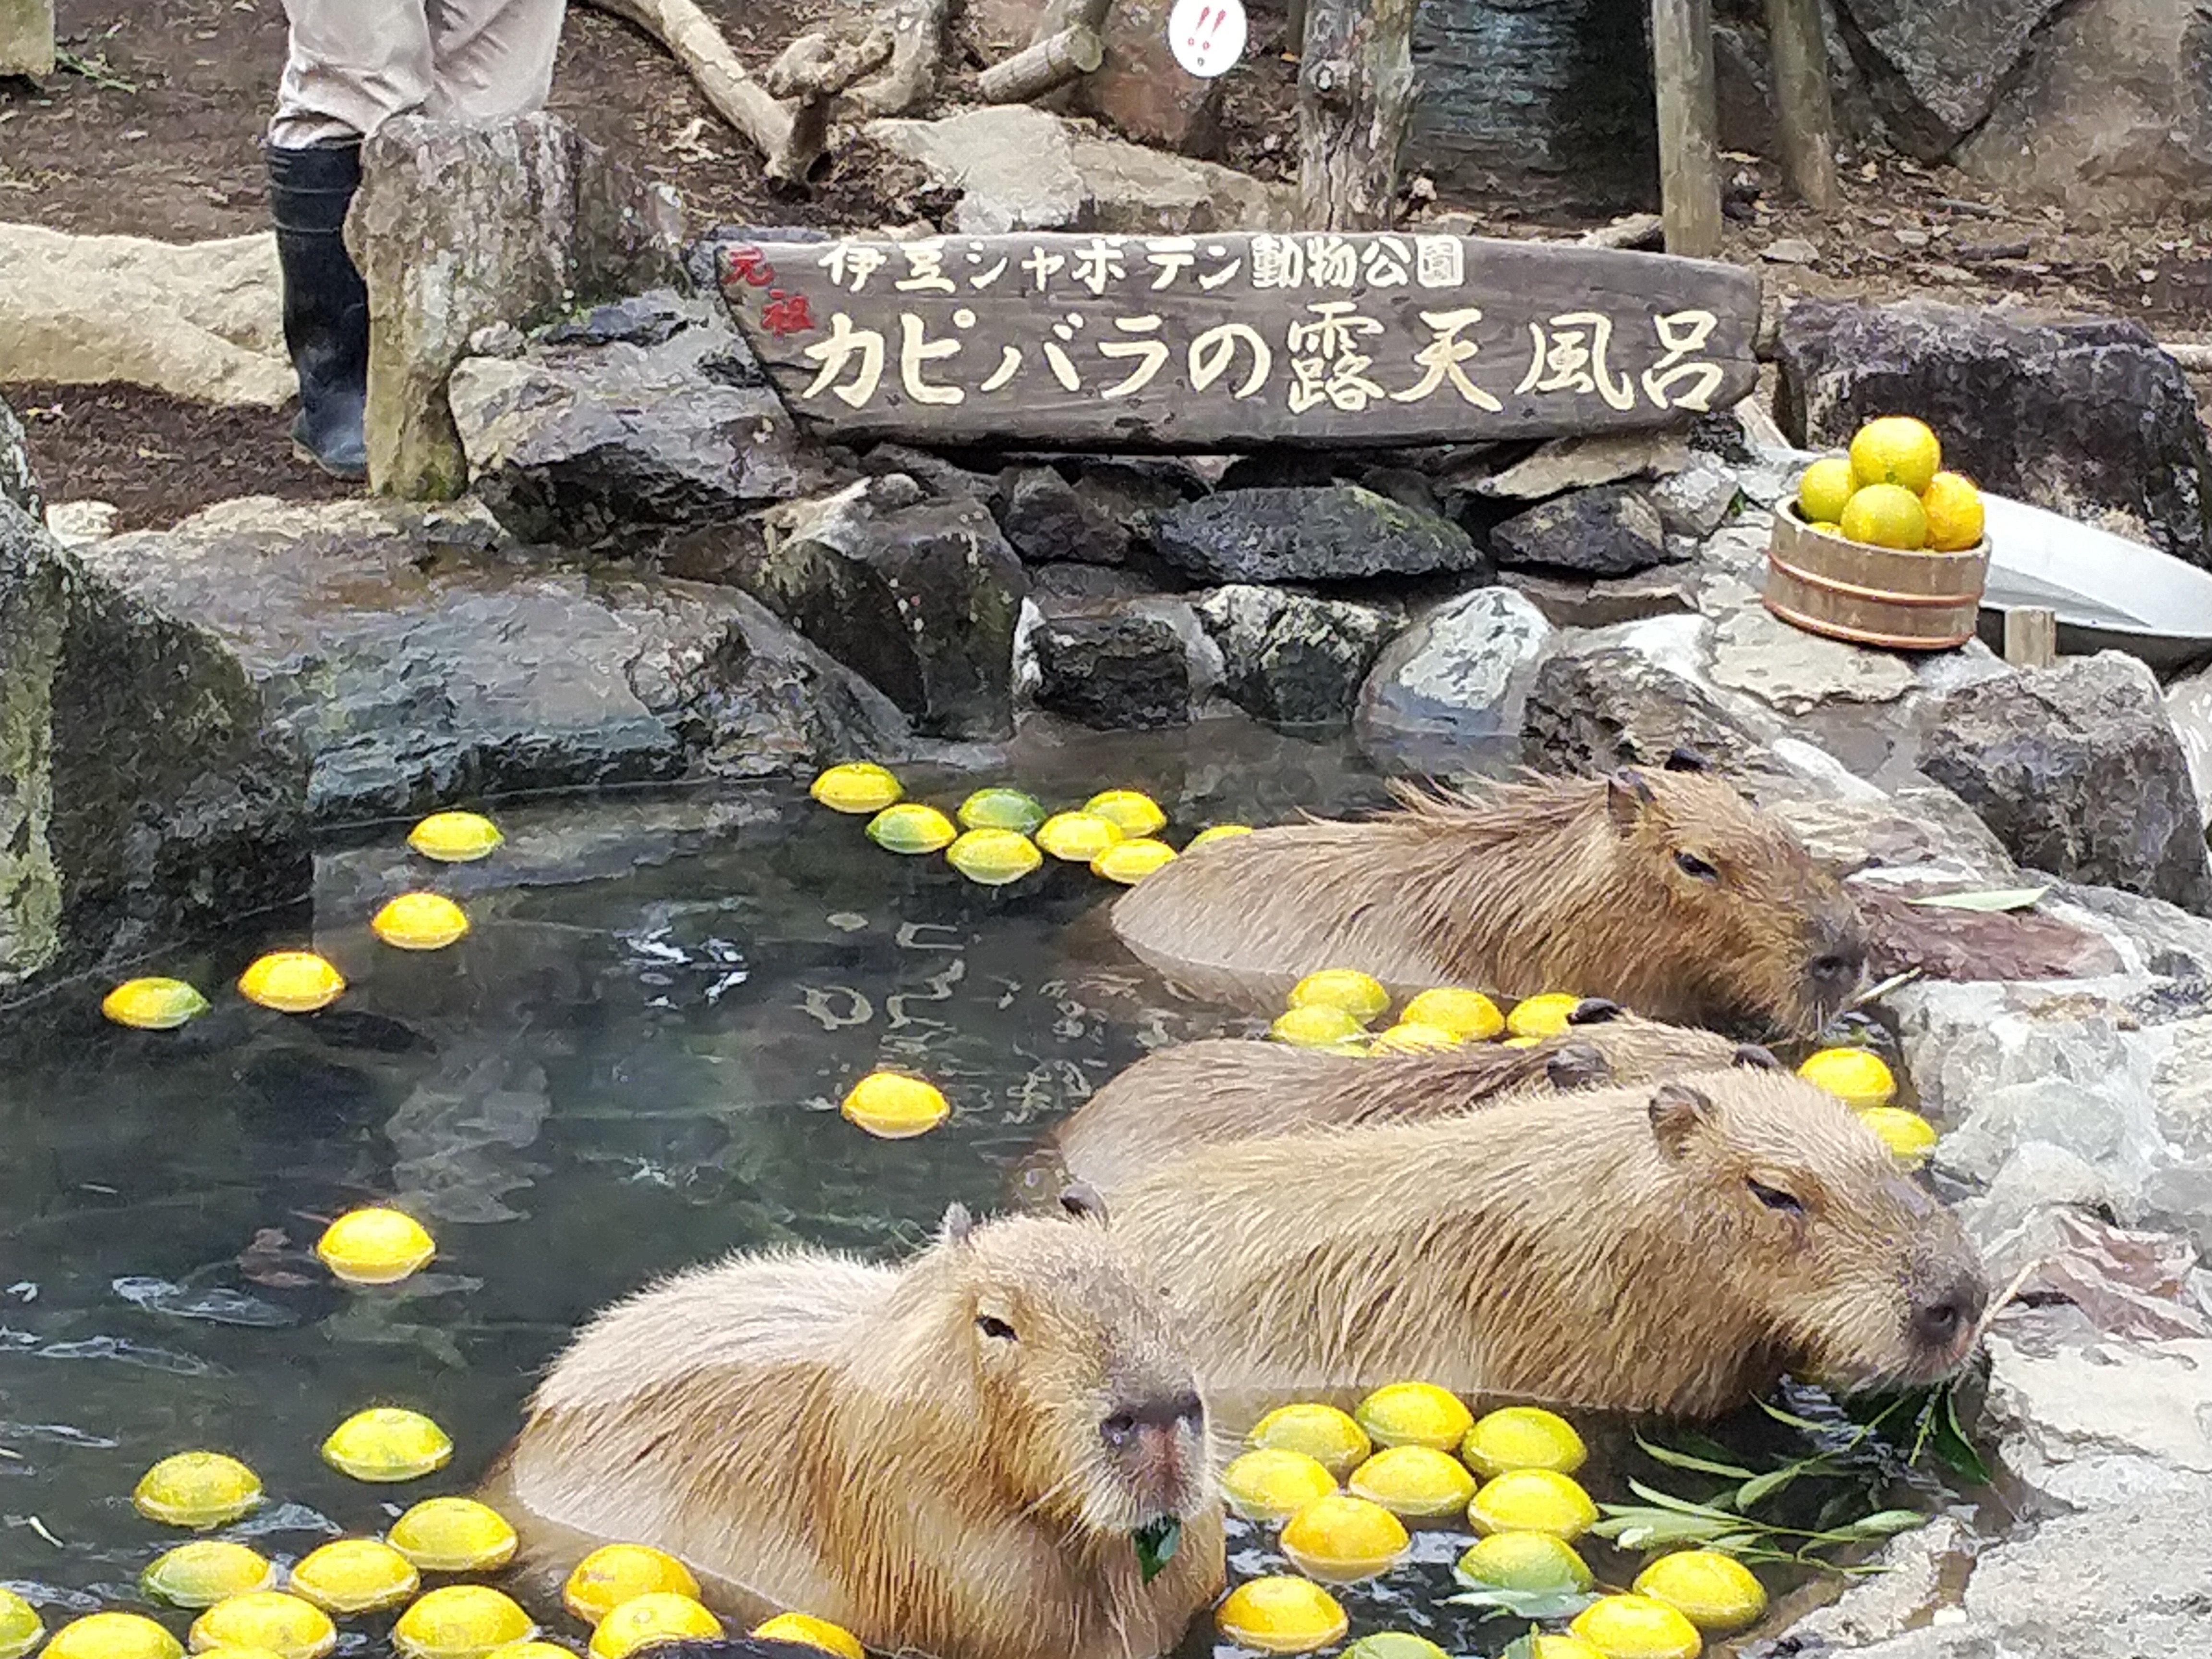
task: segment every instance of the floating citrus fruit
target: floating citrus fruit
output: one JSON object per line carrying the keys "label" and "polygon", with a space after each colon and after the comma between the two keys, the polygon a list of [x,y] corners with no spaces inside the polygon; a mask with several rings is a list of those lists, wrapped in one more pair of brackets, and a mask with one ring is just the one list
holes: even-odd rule
{"label": "floating citrus fruit", "polygon": [[1341,1659],[1451,1659],[1445,1650],[1429,1639],[1407,1632],[1376,1632],[1353,1643],[1345,1650]]}
{"label": "floating citrus fruit", "polygon": [[1136,790],[1106,790],[1090,798],[1082,810],[1115,823],[1125,836],[1133,838],[1152,836],[1167,823],[1166,813],[1152,798]]}
{"label": "floating citrus fruit", "polygon": [[1200,847],[1224,840],[1253,834],[1251,826],[1231,823],[1210,826],[1195,835],[1184,848],[1186,854]]}
{"label": "floating citrus fruit", "polygon": [[1517,1531],[1543,1532],[1571,1542],[1597,1521],[1599,1512],[1585,1491],[1570,1476],[1551,1469],[1532,1468],[1508,1471],[1492,1479],[1477,1492],[1468,1505],[1468,1521],[1478,1534]]}
{"label": "floating citrus fruit", "polygon": [[1610,1659],[1609,1656],[1581,1637],[1565,1632],[1542,1632],[1536,1635],[1532,1644],[1531,1659]]}
{"label": "floating citrus fruit", "polygon": [[417,823],[409,834],[408,843],[417,854],[442,862],[468,862],[485,857],[504,842],[503,835],[489,819],[474,812],[451,811],[432,814]]}
{"label": "floating citrus fruit", "polygon": [[1907,489],[1893,484],[1880,483],[1862,488],[1853,495],[1840,520],[1841,533],[1854,542],[1899,550],[1918,550],[1925,547],[1928,529],[1925,511],[1918,497]]}
{"label": "floating citrus fruit", "polygon": [[1536,1047],[1546,1039],[1534,1036],[1513,1035],[1503,1038],[1501,1046],[1517,1048],[1525,1048]]}
{"label": "floating citrus fruit", "polygon": [[418,1503],[402,1514],[387,1532],[387,1541],[421,1571],[458,1572],[488,1571],[504,1565],[515,1555],[519,1540],[514,1527],[496,1511],[475,1499],[443,1496]]}
{"label": "floating citrus fruit", "polygon": [[550,1641],[534,1638],[507,1644],[492,1650],[486,1659],[576,1659],[576,1656],[568,1648]]}
{"label": "floating citrus fruit", "polygon": [[344,1474],[367,1482],[390,1483],[417,1479],[444,1466],[453,1455],[453,1443],[443,1430],[426,1416],[404,1408],[373,1407],[357,1413],[336,1428],[320,1449],[325,1460]]}
{"label": "floating citrus fruit", "polygon": [[398,1282],[416,1272],[434,1257],[436,1247],[429,1234],[412,1217],[389,1208],[367,1207],[345,1213],[330,1224],[316,1245],[317,1255],[337,1278],[351,1284],[383,1285]]}
{"label": "floating citrus fruit", "polygon": [[323,1609],[301,1596],[280,1591],[261,1590],[228,1598],[204,1611],[191,1627],[190,1642],[195,1650],[222,1645],[236,1645],[265,1650],[284,1659],[319,1659],[336,1646],[337,1633],[331,1618]]}
{"label": "floating citrus fruit", "polygon": [[1095,874],[1121,884],[1134,885],[1176,857],[1173,849],[1162,841],[1143,837],[1126,839],[1106,849],[1092,860],[1090,867]]}
{"label": "floating citrus fruit", "polygon": [[381,941],[396,948],[415,951],[433,951],[447,947],[465,936],[470,928],[466,916],[455,902],[441,895],[421,890],[400,894],[386,902],[371,921],[371,929]]}
{"label": "floating citrus fruit", "polygon": [[1571,1474],[1583,1465],[1587,1454],[1583,1441],[1569,1422],[1548,1410],[1534,1407],[1505,1407],[1487,1413],[1470,1428],[1459,1449],[1467,1465],[1487,1478],[1516,1469],[1538,1468]]}
{"label": "floating citrus fruit", "polygon": [[1373,1053],[1405,1054],[1443,1052],[1461,1047],[1462,1039],[1450,1031],[1434,1026],[1403,1019],[1376,1035],[1372,1048]]}
{"label": "floating citrus fruit", "polygon": [[283,1656],[269,1648],[226,1641],[193,1650],[194,1659],[283,1659]]}
{"label": "floating citrus fruit", "polygon": [[1591,1571],[1571,1544],[1547,1533],[1506,1530],[1482,1538],[1462,1554],[1455,1568],[1462,1576],[1476,1583],[1521,1592],[1540,1593],[1586,1590],[1593,1582]]}
{"label": "floating citrus fruit", "polygon": [[1277,1040],[1298,1047],[1332,1048],[1363,1036],[1364,1030],[1357,1018],[1344,1009],[1331,1004],[1311,1004],[1290,1009],[1270,1024],[1270,1035]]}
{"label": "floating citrus fruit", "polygon": [[1123,838],[1121,830],[1109,820],[1088,812],[1073,811],[1056,814],[1040,825],[1034,836],[1037,845],[1051,856],[1065,861],[1089,865]]}
{"label": "floating citrus fruit", "polygon": [[1350,1415],[1332,1406],[1302,1401],[1279,1407],[1265,1414],[1247,1435],[1248,1443],[1255,1448],[1278,1449],[1302,1452],[1321,1464],[1334,1478],[1341,1480],[1371,1455],[1372,1444],[1367,1433]]}
{"label": "floating citrus fruit", "polygon": [[668,1592],[696,1599],[701,1592],[696,1579],[678,1559],[656,1548],[642,1545],[616,1543],[598,1548],[581,1559],[567,1579],[561,1592],[564,1607],[580,1621],[595,1625],[617,1606],[636,1596],[652,1593]]}
{"label": "floating citrus fruit", "polygon": [[1954,552],[1971,550],[1982,541],[1985,526],[1985,509],[1979,491],[1970,481],[1955,472],[1938,472],[1921,495],[1927,518],[1929,549],[1938,551]]}
{"label": "floating citrus fruit", "polygon": [[208,1540],[188,1542],[166,1552],[146,1568],[140,1583],[151,1595],[180,1607],[197,1608],[210,1607],[228,1597],[270,1588],[277,1572],[271,1562],[245,1545],[229,1540]]}
{"label": "floating citrus fruit", "polygon": [[801,1613],[786,1613],[767,1620],[750,1633],[759,1640],[775,1640],[813,1646],[840,1656],[842,1659],[866,1659],[865,1649],[856,1638],[842,1627],[829,1621]]}
{"label": "floating citrus fruit", "polygon": [[279,951],[264,955],[248,966],[237,982],[240,994],[256,1004],[287,1013],[306,1013],[325,1007],[344,990],[345,981],[334,966],[319,956],[307,951]]}
{"label": "floating citrus fruit", "polygon": [[239,1518],[260,1503],[264,1492],[258,1477],[239,1460],[221,1453],[194,1451],[177,1454],[159,1461],[143,1475],[131,1494],[134,1506],[147,1517],[168,1524],[200,1529],[225,1524]]}
{"label": "floating citrus fruit", "polygon": [[507,1595],[483,1585],[456,1584],[431,1590],[410,1605],[394,1624],[391,1632],[392,1645],[407,1659],[477,1659],[493,1650],[531,1638],[536,1628],[527,1613]]}
{"label": "floating citrus fruit", "polygon": [[1018,790],[1004,787],[987,787],[970,793],[961,804],[957,811],[957,822],[965,829],[1008,830],[1026,836],[1037,830],[1047,819],[1047,811],[1034,797]]}
{"label": "floating citrus fruit", "polygon": [[993,886],[1009,884],[1036,871],[1042,862],[1042,854],[1026,836],[1011,830],[985,828],[969,830],[959,836],[946,850],[946,861],[962,875],[981,885]]}
{"label": "floating citrus fruit", "polygon": [[1401,1382],[1376,1389],[1360,1401],[1352,1415],[1377,1446],[1387,1447],[1407,1444],[1425,1445],[1441,1451],[1456,1448],[1472,1423],[1472,1415],[1456,1397],[1443,1389],[1422,1382]]}
{"label": "floating citrus fruit", "polygon": [[845,1097],[841,1109],[845,1118],[878,1138],[898,1139],[919,1135],[936,1127],[949,1115],[950,1106],[942,1092],[925,1081],[892,1072],[878,1071],[861,1079]]}
{"label": "floating citrus fruit", "polygon": [[1362,971],[1346,969],[1325,969],[1305,976],[1292,988],[1287,1000],[1291,1008],[1320,1006],[1340,1008],[1364,1026],[1387,1009],[1389,1000],[1389,992],[1376,978]]}
{"label": "floating citrus fruit", "polygon": [[869,838],[889,851],[905,855],[916,855],[937,852],[950,845],[957,836],[956,826],[940,811],[924,804],[908,802],[888,807],[871,818],[865,830]]}
{"label": "floating citrus fruit", "polygon": [[888,769],[872,763],[849,763],[831,767],[816,777],[809,790],[813,799],[832,810],[853,815],[875,815],[902,799],[903,787]]}
{"label": "floating citrus fruit", "polygon": [[588,1648],[592,1659],[622,1659],[648,1644],[672,1639],[720,1638],[724,1630],[719,1620],[697,1600],[671,1591],[637,1595],[614,1608],[597,1626]]}
{"label": "floating citrus fruit", "polygon": [[1801,478],[1797,499],[1801,514],[1808,522],[1837,521],[1858,484],[1850,458],[1834,455],[1814,462]]}
{"label": "floating citrus fruit", "polygon": [[150,1619],[134,1613],[105,1612],[82,1616],[61,1626],[47,1643],[42,1653],[55,1659],[181,1659],[183,1646],[171,1632]]}
{"label": "floating citrus fruit", "polygon": [[318,1547],[293,1567],[289,1583],[292,1591],[335,1615],[352,1615],[398,1606],[414,1595],[420,1583],[417,1569],[404,1555],[387,1543],[370,1539],[342,1539]]}
{"label": "floating citrus fruit", "polygon": [[1448,1031],[1462,1040],[1488,1042],[1505,1030],[1505,1020],[1492,999],[1479,991],[1443,986],[1420,992],[1409,1000],[1399,1016],[1399,1023],[1426,1025]]}
{"label": "floating citrus fruit", "polygon": [[1911,416],[1886,416],[1869,422],[1856,434],[1849,448],[1855,480],[1862,488],[1881,484],[1899,487],[1916,495],[1926,489],[1942,466],[1941,444],[1929,426]]}
{"label": "floating citrus fruit", "polygon": [[155,976],[132,979],[118,985],[104,997],[100,1007],[103,1015],[113,1023],[141,1030],[165,1030],[178,1028],[210,1007],[206,999],[190,984],[177,979]]}
{"label": "floating citrus fruit", "polygon": [[1722,1634],[1753,1625],[1765,1611],[1768,1598],[1762,1584],[1740,1560],[1715,1550],[1690,1549],[1665,1553],[1645,1567],[1632,1583],[1635,1593],[1673,1607],[1702,1631]]}
{"label": "floating citrus fruit", "polygon": [[1833,1048],[1819,1050],[1807,1058],[1798,1068],[1798,1076],[1844,1101],[1846,1104],[1861,1110],[1890,1104],[1896,1093],[1895,1078],[1881,1057],[1863,1048]]}
{"label": "floating citrus fruit", "polygon": [[[1832,535],[1840,537],[1842,533],[1840,523],[1835,520],[1816,520],[1812,522],[1811,528]],[[1547,1638],[1560,1641],[1574,1642],[1585,1648],[1589,1644],[1578,1643],[1580,1639],[1569,1636]]]}
{"label": "floating citrus fruit", "polygon": [[1386,1449],[1367,1460],[1347,1479],[1346,1488],[1352,1495],[1382,1505],[1404,1519],[1427,1519],[1462,1511],[1475,1489],[1475,1481],[1462,1464],[1444,1452],[1426,1446],[1402,1445]]}
{"label": "floating citrus fruit", "polygon": [[1505,1028],[1512,1036],[1540,1039],[1559,1036],[1569,1030],[1570,1018],[1583,999],[1569,993],[1546,993],[1520,1000],[1505,1019]]}
{"label": "floating citrus fruit", "polygon": [[1923,1163],[1938,1141],[1937,1131],[1928,1120],[1907,1109],[1889,1106],[1863,1109],[1858,1114],[1861,1120],[1880,1137],[1900,1162],[1914,1168]]}
{"label": "floating citrus fruit", "polygon": [[0,1659],[19,1659],[36,1646],[43,1632],[43,1620],[27,1600],[12,1591],[0,1586]]}
{"label": "floating citrus fruit", "polygon": [[1590,1644],[1608,1659],[1696,1659],[1702,1650],[1702,1639],[1695,1626],[1674,1607],[1642,1595],[1602,1596],[1574,1618],[1570,1631]]}
{"label": "floating citrus fruit", "polygon": [[1327,1468],[1306,1453],[1277,1447],[1249,1450],[1231,1460],[1220,1474],[1223,1492],[1231,1507],[1244,1519],[1272,1522],[1284,1520],[1307,1504],[1337,1490],[1337,1481]]}
{"label": "floating citrus fruit", "polygon": [[1270,1654],[1296,1654],[1333,1644],[1346,1633],[1349,1623],[1343,1608],[1329,1593],[1309,1580],[1285,1575],[1250,1579],[1235,1588],[1221,1603],[1215,1617],[1221,1634],[1235,1644]]}

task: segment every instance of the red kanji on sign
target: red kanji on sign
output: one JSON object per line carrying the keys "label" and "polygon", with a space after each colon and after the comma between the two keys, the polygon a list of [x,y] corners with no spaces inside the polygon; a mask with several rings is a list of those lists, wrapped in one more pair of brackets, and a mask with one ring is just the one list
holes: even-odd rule
{"label": "red kanji on sign", "polygon": [[753,287],[765,287],[775,280],[775,271],[758,246],[752,245],[744,245],[728,251],[729,274],[732,278],[741,280]]}
{"label": "red kanji on sign", "polygon": [[811,315],[807,296],[799,294],[787,294],[784,289],[770,289],[769,301],[763,309],[761,319],[763,328],[780,337],[814,329],[817,325]]}

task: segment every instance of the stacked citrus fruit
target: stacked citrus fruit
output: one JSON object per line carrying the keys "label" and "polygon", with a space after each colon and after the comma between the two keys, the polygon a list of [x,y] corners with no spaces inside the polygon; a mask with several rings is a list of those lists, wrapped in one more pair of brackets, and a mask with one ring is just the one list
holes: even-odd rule
{"label": "stacked citrus fruit", "polygon": [[1848,454],[1825,458],[1809,467],[1800,482],[1797,507],[1808,525],[1865,544],[1909,551],[1951,552],[1970,550],[1982,541],[1985,514],[1979,492],[1964,475],[1943,470],[1941,441],[1927,424],[1910,416],[1891,416],[1868,422],[1852,438]]}

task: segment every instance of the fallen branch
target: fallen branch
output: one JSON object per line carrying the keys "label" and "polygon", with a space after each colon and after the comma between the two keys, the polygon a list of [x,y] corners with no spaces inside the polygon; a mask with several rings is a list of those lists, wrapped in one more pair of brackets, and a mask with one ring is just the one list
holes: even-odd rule
{"label": "fallen branch", "polygon": [[890,25],[893,46],[885,73],[851,89],[847,100],[856,109],[874,116],[902,116],[926,102],[933,92],[943,58],[951,0],[898,0]]}
{"label": "fallen branch", "polygon": [[2198,373],[2212,372],[2212,343],[2162,343],[2160,349],[2173,359],[2185,371]]}
{"label": "fallen branch", "polygon": [[981,71],[976,78],[976,90],[984,101],[995,104],[1024,103],[1099,68],[1104,58],[1102,38],[1091,28],[1079,23],[1046,39]]}
{"label": "fallen branch", "polygon": [[801,179],[826,149],[831,106],[836,96],[890,59],[895,47],[890,32],[878,28],[860,41],[835,46],[825,34],[812,32],[791,42],[763,76],[763,84],[775,96],[790,100],[790,131],[785,147],[786,164],[797,170],[785,176]]}
{"label": "fallen branch", "polygon": [[1575,240],[1579,246],[1620,249],[1657,246],[1663,235],[1663,221],[1657,213],[1639,213],[1626,216],[1605,225],[1581,234]]}

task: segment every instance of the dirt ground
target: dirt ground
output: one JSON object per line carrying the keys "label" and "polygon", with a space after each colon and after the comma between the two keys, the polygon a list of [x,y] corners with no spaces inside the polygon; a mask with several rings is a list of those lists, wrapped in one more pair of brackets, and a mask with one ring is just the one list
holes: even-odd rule
{"label": "dirt ground", "polygon": [[[0,79],[0,216],[80,233],[115,231],[183,240],[258,231],[267,222],[259,140],[283,60],[286,27],[276,0],[58,0],[58,24],[67,64],[42,85]],[[1725,256],[1759,267],[1773,295],[1891,299],[1920,294],[1955,302],[2134,317],[2166,340],[2212,338],[2212,238],[2182,223],[2100,229],[2069,225],[2056,211],[2000,204],[1956,174],[1883,156],[1851,161],[1844,211],[1824,221],[1795,204],[1768,163],[1736,157]],[[627,25],[572,3],[551,104],[589,136],[681,191],[696,222],[900,224],[927,215],[913,171],[861,149],[834,158],[805,195],[771,194],[749,149],[714,118],[691,85],[655,44]],[[314,499],[341,489],[294,461],[283,432],[290,415],[209,410],[131,389],[15,386],[8,398],[28,418],[36,462],[52,499],[95,496],[118,503],[123,526],[165,523],[209,501],[249,491]],[[1224,83],[1224,161],[1266,177],[1286,177],[1295,166],[1294,64],[1285,59],[1280,8],[1258,8],[1248,58]],[[825,0],[703,0],[742,58],[757,69],[823,14]],[[1577,228],[1504,216],[1482,221],[1486,234],[1531,236]],[[1413,218],[1458,208],[1407,179]],[[1812,246],[1815,264],[1775,260],[1792,240]]]}

